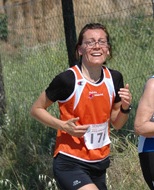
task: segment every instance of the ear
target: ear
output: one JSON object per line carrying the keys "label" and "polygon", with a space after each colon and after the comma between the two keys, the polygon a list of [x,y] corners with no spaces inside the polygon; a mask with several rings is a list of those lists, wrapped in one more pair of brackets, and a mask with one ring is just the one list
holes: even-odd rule
{"label": "ear", "polygon": [[80,46],[78,46],[78,53],[80,57],[83,53],[82,52],[82,47]]}
{"label": "ear", "polygon": [[107,55],[110,55],[109,49],[107,52]]}

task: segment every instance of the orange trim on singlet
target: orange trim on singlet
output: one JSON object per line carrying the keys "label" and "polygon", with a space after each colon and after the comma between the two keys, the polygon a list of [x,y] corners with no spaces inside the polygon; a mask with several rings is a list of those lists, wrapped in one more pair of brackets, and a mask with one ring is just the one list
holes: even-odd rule
{"label": "orange trim on singlet", "polygon": [[[107,68],[103,68],[104,78],[102,82],[96,85],[88,82],[84,79],[78,67],[76,66],[71,68],[75,74],[76,78],[75,87],[73,92],[71,96],[65,101],[59,102],[60,114],[60,119],[65,120],[65,121],[69,119],[79,117],[79,121],[76,123],[77,125],[92,124],[98,124],[106,122],[110,119],[110,114],[112,105],[114,98],[114,87],[111,76]],[[93,161],[97,161],[102,160],[108,156],[110,152],[110,146],[109,144],[101,148],[96,149],[92,150],[88,150],[85,144],[83,137],[79,138],[70,135],[63,131],[59,130],[58,129],[56,141],[56,145],[54,155],[55,156],[60,152],[75,158],[82,160]],[[108,129],[109,132],[109,126]]]}

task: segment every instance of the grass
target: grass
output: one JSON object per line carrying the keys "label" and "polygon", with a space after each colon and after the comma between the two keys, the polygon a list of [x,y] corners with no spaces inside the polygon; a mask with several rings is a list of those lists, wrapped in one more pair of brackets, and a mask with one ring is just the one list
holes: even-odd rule
{"label": "grass", "polygon": [[118,190],[130,190],[128,189],[135,190],[148,190],[148,188],[143,178],[141,170],[139,163],[138,155],[136,146],[130,141],[129,136],[125,137],[126,138],[116,136],[112,133],[111,156],[111,164],[107,172],[108,176],[108,189],[111,190],[117,189]]}
{"label": "grass", "polygon": [[[0,179],[0,186],[5,190],[11,189],[22,190],[29,190],[56,189],[56,187],[51,187],[51,184],[54,184],[52,170],[52,158],[56,131],[39,123],[30,117],[29,112],[31,106],[42,90],[46,88],[55,75],[64,70],[68,67],[68,63],[66,51],[64,44],[57,44],[57,46],[47,46],[31,49],[23,48],[12,54],[3,48],[1,57],[3,68],[3,73],[7,105],[4,124],[0,129],[0,149],[1,153],[0,160],[0,166],[1,170]],[[153,52],[154,42],[154,21],[147,18],[140,17],[135,19],[129,20],[125,23],[115,21],[111,21],[106,23],[112,38],[113,50],[113,59],[107,63],[109,67],[121,71],[124,77],[124,82],[130,84],[130,88],[133,95],[133,108],[128,121],[122,130],[118,132],[112,131],[111,140],[112,138],[111,151],[111,165],[107,172],[108,176],[107,180],[109,190],[138,190],[142,189],[146,190],[147,187],[143,179],[139,164],[136,145],[137,145],[137,138],[134,134],[133,128],[133,124],[135,113],[139,98],[142,92],[144,84],[148,77],[154,73],[154,68],[153,64],[154,58]],[[57,104],[48,110],[58,117],[59,115],[57,108]]]}

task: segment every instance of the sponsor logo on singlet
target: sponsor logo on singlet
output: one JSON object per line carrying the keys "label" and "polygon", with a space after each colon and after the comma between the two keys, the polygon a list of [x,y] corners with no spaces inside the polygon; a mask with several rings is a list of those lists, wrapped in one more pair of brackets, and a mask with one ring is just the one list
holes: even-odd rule
{"label": "sponsor logo on singlet", "polygon": [[103,96],[103,93],[98,93],[95,91],[90,91],[89,93],[89,97],[90,99],[96,96]]}

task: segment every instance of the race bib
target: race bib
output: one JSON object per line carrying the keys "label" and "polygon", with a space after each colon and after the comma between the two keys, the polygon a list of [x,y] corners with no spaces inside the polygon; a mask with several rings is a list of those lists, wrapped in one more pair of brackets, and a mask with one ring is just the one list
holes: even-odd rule
{"label": "race bib", "polygon": [[95,149],[100,148],[108,144],[110,144],[111,141],[110,141],[108,133],[108,122],[106,122],[102,124],[91,124],[90,126],[84,135],[84,139],[87,149]]}

